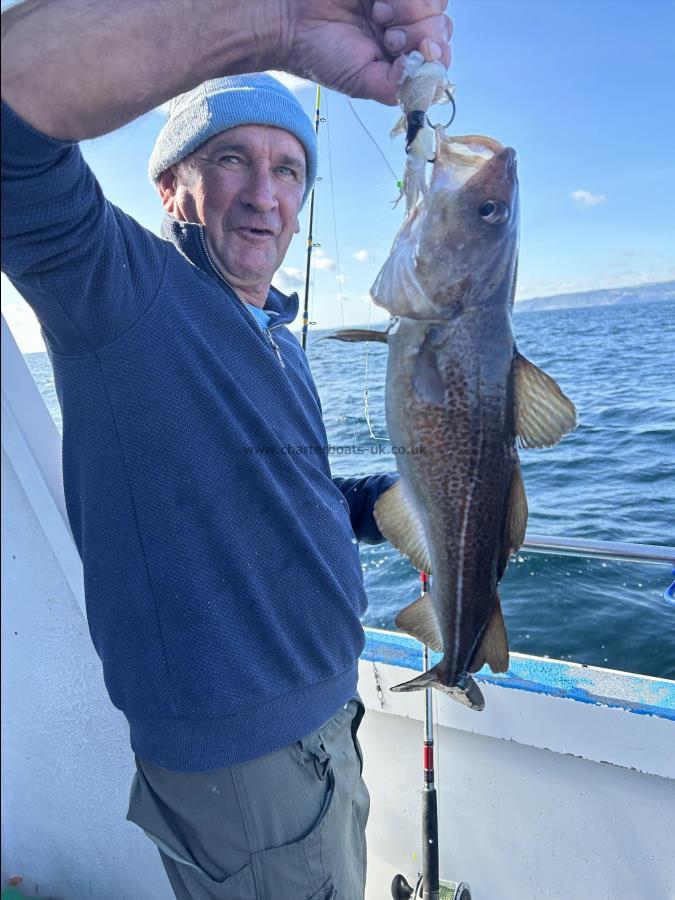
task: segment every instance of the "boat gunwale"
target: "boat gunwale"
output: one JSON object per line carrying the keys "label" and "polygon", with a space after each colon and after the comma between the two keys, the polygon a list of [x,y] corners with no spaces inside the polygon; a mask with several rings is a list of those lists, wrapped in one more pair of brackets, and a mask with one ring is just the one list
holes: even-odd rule
{"label": "boat gunwale", "polygon": [[[499,674],[492,673],[485,667],[474,676],[477,681],[503,688],[544,695],[593,705],[625,710],[633,714],[653,716],[675,722],[675,681],[668,679],[604,668],[568,661],[558,660],[511,652],[508,672]],[[366,628],[366,643],[361,659],[366,662],[381,663],[422,672],[422,645],[409,635],[376,628]],[[430,652],[432,664],[441,659],[441,654]]]}

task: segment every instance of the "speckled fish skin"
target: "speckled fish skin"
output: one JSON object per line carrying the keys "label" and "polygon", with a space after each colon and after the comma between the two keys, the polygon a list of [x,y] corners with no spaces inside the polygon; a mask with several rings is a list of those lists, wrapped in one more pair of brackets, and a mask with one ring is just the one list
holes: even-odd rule
{"label": "speckled fish skin", "polygon": [[[444,656],[434,670],[438,681],[447,687],[465,684],[480,641],[497,603],[497,587],[510,551],[505,533],[511,484],[518,461],[515,446],[514,404],[512,369],[516,347],[510,321],[516,279],[519,213],[515,151],[503,147],[459,189],[445,190],[434,173],[415,261],[418,280],[435,311],[401,315],[388,336],[386,415],[392,445],[398,449],[397,464],[407,493],[423,523],[433,570],[431,599],[442,637]],[[507,222],[489,223],[479,212],[489,200],[502,202],[509,213]],[[481,708],[482,698],[476,684],[469,678],[478,696],[470,705]]]}

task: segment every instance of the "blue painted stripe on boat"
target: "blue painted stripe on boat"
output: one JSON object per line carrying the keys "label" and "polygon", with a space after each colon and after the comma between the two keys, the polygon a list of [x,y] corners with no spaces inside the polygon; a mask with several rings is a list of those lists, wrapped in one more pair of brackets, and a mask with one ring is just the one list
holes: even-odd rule
{"label": "blue painted stripe on boat", "polygon": [[[634,674],[569,664],[561,661],[512,655],[508,673],[495,675],[485,668],[475,676],[477,680],[507,688],[554,696],[591,704],[623,709],[641,715],[652,715],[675,721],[675,681],[641,676]],[[419,671],[423,669],[421,645],[407,635],[366,629],[366,645],[362,656],[363,660],[383,663]],[[442,655],[430,652],[432,663],[439,661]]]}

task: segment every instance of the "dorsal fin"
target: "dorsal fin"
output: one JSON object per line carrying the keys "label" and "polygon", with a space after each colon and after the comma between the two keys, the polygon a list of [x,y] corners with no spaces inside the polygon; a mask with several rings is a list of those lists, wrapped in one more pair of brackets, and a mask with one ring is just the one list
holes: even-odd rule
{"label": "dorsal fin", "polygon": [[388,335],[386,331],[370,329],[344,329],[322,337],[317,340],[329,339],[338,340],[345,342],[352,342],[373,341],[387,343]]}

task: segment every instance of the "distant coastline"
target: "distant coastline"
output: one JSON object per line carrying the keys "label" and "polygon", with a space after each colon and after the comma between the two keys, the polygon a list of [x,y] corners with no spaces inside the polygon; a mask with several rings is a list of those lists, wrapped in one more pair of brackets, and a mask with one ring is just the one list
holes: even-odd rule
{"label": "distant coastline", "polygon": [[[675,302],[675,279],[663,282],[655,282],[624,287],[608,288],[531,298],[515,302],[514,313],[611,306],[625,306],[640,303]],[[384,330],[387,324],[383,320],[349,327],[374,328]],[[336,329],[319,327],[316,331],[332,331]],[[300,335],[300,328],[294,327],[293,330],[296,335]]]}
{"label": "distant coastline", "polygon": [[675,280],[618,288],[610,288],[588,291],[561,294],[552,296],[532,298],[515,302],[514,313],[572,308],[584,308],[598,306],[608,306],[635,303],[675,300]]}

